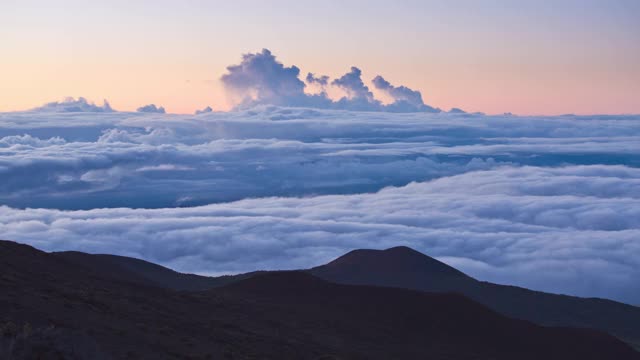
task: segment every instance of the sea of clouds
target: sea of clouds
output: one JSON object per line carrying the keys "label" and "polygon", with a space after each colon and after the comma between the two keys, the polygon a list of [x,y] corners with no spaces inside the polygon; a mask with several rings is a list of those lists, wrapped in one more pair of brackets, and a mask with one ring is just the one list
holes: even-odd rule
{"label": "sea of clouds", "polygon": [[613,298],[638,305],[640,298],[640,116],[563,116],[551,117],[422,112],[400,113],[256,105],[229,112],[202,111],[196,115],[179,115],[156,112],[116,112],[108,106],[94,106],[83,99],[49,104],[32,111],[0,113],[0,238],[24,242],[45,250],[74,250],[135,256],[184,271],[208,274],[234,273],[262,269],[289,269],[319,265],[354,248],[383,248],[405,244],[442,260],[477,278],[555,292]]}

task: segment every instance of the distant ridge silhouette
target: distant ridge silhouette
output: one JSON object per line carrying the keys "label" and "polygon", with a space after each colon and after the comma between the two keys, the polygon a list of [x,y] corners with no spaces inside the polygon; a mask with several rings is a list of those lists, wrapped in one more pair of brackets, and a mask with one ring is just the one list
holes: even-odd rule
{"label": "distant ridge silhouette", "polygon": [[252,275],[251,273],[235,276],[229,276],[211,277],[181,273],[156,264],[139,259],[115,255],[99,254],[90,254],[73,251],[51,253],[55,256],[98,273],[104,277],[116,280],[123,280],[151,286],[156,286],[176,290],[196,291],[209,289],[225,285],[229,283]]}
{"label": "distant ridge silhouette", "polygon": [[591,298],[584,298],[546,293],[513,286],[501,285],[479,281],[439,261],[408,247],[395,247],[385,250],[354,250],[326,264],[309,270],[312,274],[332,282],[355,285],[369,285],[404,288],[432,292],[453,292],[460,293],[506,316],[522,319],[549,326],[567,326],[591,328],[604,330],[626,341],[633,346],[640,350],[640,308],[605,299]]}
{"label": "distant ridge silhouette", "polygon": [[[446,264],[408,247],[401,246],[383,250],[354,250],[326,264],[305,271],[325,280],[341,284],[383,286],[431,292],[457,293],[462,294],[508,317],[526,320],[545,326],[563,326],[591,328],[605,331],[640,349],[640,308],[605,299],[585,298],[552,294],[511,286],[500,285],[479,281]],[[182,291],[199,291],[217,288],[264,273],[258,272],[219,277],[209,277],[190,274],[183,274],[143,260],[111,255],[95,255],[77,252],[60,252],[51,254],[64,262],[81,267],[91,274],[112,280]]]}
{"label": "distant ridge silhouette", "polygon": [[[206,359],[461,359],[532,360],[598,359],[637,360],[640,355],[625,343],[601,331],[555,327],[545,327],[503,316],[460,294],[443,294],[376,286],[359,286],[331,283],[304,271],[264,272],[207,291],[180,291],[141,282],[141,276],[118,279],[128,271],[162,270],[136,261],[136,266],[114,268],[114,274],[107,274],[110,261],[78,264],[78,255],[49,254],[24,245],[0,240],[0,324],[3,334],[0,338],[0,358],[23,359],[115,359],[126,358],[159,359],[179,358]],[[130,258],[114,257],[108,260],[131,262]]]}
{"label": "distant ridge silhouette", "polygon": [[421,285],[418,290],[425,290],[442,292],[455,291],[463,286],[473,286],[477,281],[458,270],[408,247],[402,246],[383,250],[354,250],[324,265],[309,270],[312,274],[331,281],[347,284],[361,284],[415,289],[417,284]]}

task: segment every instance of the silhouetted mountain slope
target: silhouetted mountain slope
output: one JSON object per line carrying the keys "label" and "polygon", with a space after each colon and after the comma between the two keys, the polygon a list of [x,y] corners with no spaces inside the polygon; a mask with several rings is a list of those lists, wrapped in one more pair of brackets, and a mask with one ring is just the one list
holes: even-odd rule
{"label": "silhouetted mountain slope", "polygon": [[162,287],[175,290],[186,290],[191,291],[204,290],[222,286],[228,283],[249,277],[252,273],[230,276],[211,277],[180,273],[162,266],[142,260],[128,257],[102,254],[90,254],[72,251],[56,252],[52,254],[67,261],[86,268],[98,273],[103,277]]}
{"label": "silhouetted mountain slope", "polygon": [[381,287],[343,285],[325,282],[305,272],[273,272],[264,274],[226,286],[224,290],[256,300],[260,312],[275,315],[284,327],[293,324],[304,333],[307,328],[313,328],[314,335],[329,339],[338,344],[346,339],[350,339],[345,351],[361,349],[382,358],[421,358],[446,359],[454,358],[493,359],[539,359],[546,358],[571,359],[606,358],[613,355],[600,352],[596,349],[589,349],[584,343],[598,338],[599,332],[566,328],[550,328],[538,326],[528,322],[504,317],[461,295],[455,294],[439,294]]}
{"label": "silhouetted mountain slope", "polygon": [[545,293],[512,286],[507,286],[478,281],[426,255],[405,247],[398,247],[385,250],[359,250],[353,251],[327,264],[309,270],[312,274],[329,281],[346,284],[386,286],[433,292],[458,292],[502,314],[512,317],[531,321],[543,325],[585,327],[604,330],[623,339],[637,347],[640,346],[640,308],[604,299],[583,298]]}
{"label": "silhouetted mountain slope", "polygon": [[[59,256],[42,252],[28,246],[0,241],[0,320],[4,335],[0,341],[0,354],[7,355],[9,342],[13,343],[13,359],[64,356],[68,358],[120,358],[161,359],[189,358],[234,359],[378,359],[398,358],[463,359],[639,359],[639,355],[625,344],[606,334],[597,331],[560,328],[547,328],[501,316],[470,300],[456,294],[433,294],[401,289],[333,284],[302,272],[282,272],[258,274],[227,286],[207,291],[187,292],[118,280]],[[20,330],[27,321],[34,331]]]}
{"label": "silhouetted mountain slope", "polygon": [[[640,349],[640,308],[604,299],[582,298],[545,293],[512,286],[500,285],[479,281],[435,259],[407,247],[396,247],[385,250],[354,250],[327,264],[308,270],[313,274],[326,280],[338,283],[395,287],[432,292],[456,292],[461,293],[507,316],[531,321],[541,325],[583,327],[605,330]],[[211,289],[254,276],[260,272],[218,277],[210,277],[180,273],[164,267],[138,259],[111,255],[94,255],[77,252],[61,252],[52,254],[67,261],[84,267],[93,273],[106,278],[177,290],[200,290]]]}
{"label": "silhouetted mountain slope", "polygon": [[340,257],[325,265],[310,270],[310,272],[330,281],[348,284],[366,284],[414,289],[416,288],[415,284],[422,284],[419,290],[423,290],[444,292],[451,291],[461,287],[466,287],[476,285],[477,281],[458,270],[408,247],[395,247],[383,251],[373,250],[354,250]]}

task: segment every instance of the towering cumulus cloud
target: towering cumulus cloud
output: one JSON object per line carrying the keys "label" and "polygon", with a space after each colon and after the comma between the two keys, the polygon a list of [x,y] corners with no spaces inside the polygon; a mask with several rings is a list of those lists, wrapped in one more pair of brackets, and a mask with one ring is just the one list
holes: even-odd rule
{"label": "towering cumulus cloud", "polygon": [[323,87],[328,85],[329,80],[329,76],[325,75],[316,77],[313,73],[308,73],[306,78],[306,82],[309,84],[315,84],[319,85]]}
{"label": "towering cumulus cloud", "polygon": [[381,76],[377,75],[372,81],[376,89],[383,91],[391,97],[395,101],[386,107],[391,111],[402,112],[420,111],[433,112],[440,111],[424,104],[421,93],[404,86],[395,87]]}
{"label": "towering cumulus cloud", "polygon": [[336,86],[343,90],[346,94],[346,97],[341,98],[338,102],[338,107],[353,110],[372,110],[376,111],[381,109],[381,103],[375,99],[372,93],[362,80],[361,75],[362,74],[360,69],[356,67],[352,67],[350,71],[332,82],[332,85]]}
{"label": "towering cumulus cloud", "polygon": [[244,54],[240,64],[227,67],[228,73],[222,76],[221,81],[232,97],[240,101],[240,105],[264,104],[288,106],[329,107],[331,101],[323,95],[315,96],[304,93],[305,83],[299,79],[300,69],[295,66],[287,67],[277,61],[274,55],[267,49],[263,49],[260,53]]}
{"label": "towering cumulus cloud", "polygon": [[[312,73],[308,73],[305,79],[306,83],[300,79],[300,69],[294,65],[288,67],[279,62],[270,50],[264,49],[260,52],[245,54],[240,64],[227,67],[228,73],[223,75],[221,80],[231,99],[235,101],[240,108],[263,104],[296,107],[304,107],[369,111],[412,112],[431,112],[438,111],[424,104],[420,93],[403,86],[384,90],[390,93],[394,99],[393,103],[385,106],[378,100],[362,80],[362,73],[360,69],[353,66],[349,72],[331,82],[328,76],[316,76]],[[329,84],[339,88],[347,95],[335,101],[328,97],[326,89]],[[311,94],[305,91],[307,84],[319,87],[321,91],[317,94]]]}

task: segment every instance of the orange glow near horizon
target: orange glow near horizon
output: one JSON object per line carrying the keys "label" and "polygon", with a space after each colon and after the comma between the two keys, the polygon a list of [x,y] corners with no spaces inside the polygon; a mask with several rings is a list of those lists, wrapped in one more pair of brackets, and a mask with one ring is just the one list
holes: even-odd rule
{"label": "orange glow near horizon", "polygon": [[[289,2],[285,12],[259,1],[243,0],[243,5],[186,0],[180,3],[111,1],[107,3],[66,0],[67,7],[54,5],[43,0],[10,1],[0,5],[0,20],[5,30],[0,35],[4,51],[0,68],[0,111],[26,110],[67,96],[84,97],[97,103],[106,98],[116,110],[131,111],[150,102],[165,107],[170,113],[190,113],[210,105],[216,110],[229,110],[232,106],[218,80],[228,65],[238,63],[241,54],[269,48],[285,66],[298,65],[303,76],[308,72],[338,77],[354,66],[361,67],[366,84],[378,73],[395,85],[404,85],[422,92],[426,104],[446,110],[454,107],[487,113],[546,114],[640,113],[640,23],[635,15],[640,15],[640,3],[626,0],[553,2],[524,0],[517,4],[462,0],[455,5],[441,1],[425,1],[315,2],[309,1]],[[74,8],[70,14],[64,8]]]}
{"label": "orange glow near horizon", "polygon": [[[625,81],[624,75],[615,71],[585,74],[589,69],[554,69],[542,71],[547,76],[541,76],[534,68],[528,71],[520,66],[491,66],[479,67],[449,65],[449,71],[444,67],[433,66],[431,71],[425,70],[419,78],[410,70],[396,72],[396,78],[387,78],[395,84],[402,84],[421,91],[426,103],[444,110],[457,107],[470,111],[480,111],[492,114],[496,113],[511,112],[524,115],[548,114],[640,113],[640,82],[630,78]],[[61,64],[27,64],[21,72],[18,66],[16,71],[4,77],[3,82],[18,85],[9,89],[3,88],[0,97],[0,111],[18,111],[33,108],[51,101],[58,101],[66,96],[83,97],[100,104],[106,98],[116,110],[133,111],[138,107],[150,103],[164,106],[170,113],[192,113],[196,110],[209,106],[222,111],[230,110],[232,106],[217,76],[207,76],[215,73],[203,65],[199,67],[137,65],[123,64],[117,66],[93,65],[83,67]],[[364,70],[363,79],[370,80],[376,73]],[[593,85],[615,83],[608,88]]]}

